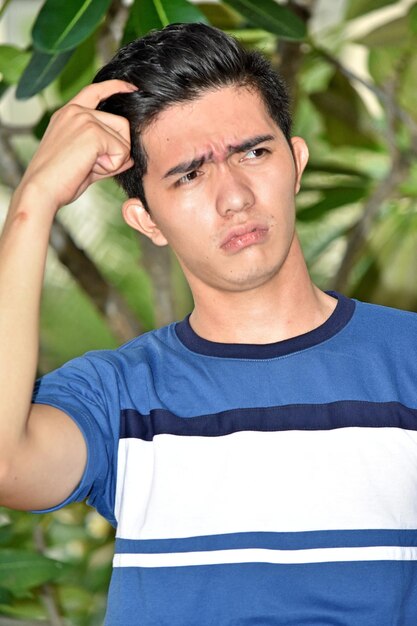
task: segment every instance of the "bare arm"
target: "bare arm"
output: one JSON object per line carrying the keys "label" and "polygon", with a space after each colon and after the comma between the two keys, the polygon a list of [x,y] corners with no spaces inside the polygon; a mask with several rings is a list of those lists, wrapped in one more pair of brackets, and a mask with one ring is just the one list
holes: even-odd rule
{"label": "bare arm", "polygon": [[131,167],[129,129],[127,121],[122,118],[94,110],[99,101],[117,92],[130,91],[133,87],[121,81],[109,81],[88,86],[67,105],[54,115],[39,148],[13,197],[0,243],[0,504],[14,508],[30,509],[50,507],[64,500],[74,489],[82,476],[86,460],[86,447],[80,431],[73,421],[60,410],[42,405],[31,406],[31,399],[38,356],[39,307],[49,235],[53,219],[58,209],[78,197],[94,181],[114,175]]}

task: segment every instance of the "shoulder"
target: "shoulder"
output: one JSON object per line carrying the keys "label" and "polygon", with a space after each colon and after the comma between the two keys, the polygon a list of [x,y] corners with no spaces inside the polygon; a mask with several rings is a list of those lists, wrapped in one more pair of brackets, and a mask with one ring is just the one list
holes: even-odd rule
{"label": "shoulder", "polygon": [[401,353],[417,351],[417,314],[413,312],[398,309],[380,305],[356,301],[355,312],[350,325],[350,333],[353,334],[356,341],[363,342],[364,346],[372,344],[390,349]]}
{"label": "shoulder", "polygon": [[360,301],[356,301],[356,317],[364,324],[377,324],[378,327],[392,328],[394,330],[404,330],[417,331],[417,313],[380,305]]}
{"label": "shoulder", "polygon": [[70,393],[79,393],[86,399],[91,401],[118,396],[126,385],[130,385],[135,380],[135,385],[144,384],[148,378],[156,363],[162,360],[168,351],[175,350],[176,336],[174,323],[166,327],[145,333],[135,338],[115,349],[105,349],[89,351],[82,355],[71,360],[40,378],[35,385],[35,398],[49,387],[54,393],[65,389]]}
{"label": "shoulder", "polygon": [[110,352],[123,354],[131,351],[142,350],[164,349],[165,346],[168,349],[174,347],[176,340],[176,333],[175,328],[178,322],[174,322],[167,325],[144,333],[134,338]]}
{"label": "shoulder", "polygon": [[134,338],[114,349],[103,349],[90,351],[70,361],[66,364],[76,365],[83,369],[102,371],[113,367],[117,368],[125,363],[131,366],[149,362],[156,356],[177,348],[178,341],[175,330],[176,322],[175,322],[164,327],[146,332],[141,335]]}

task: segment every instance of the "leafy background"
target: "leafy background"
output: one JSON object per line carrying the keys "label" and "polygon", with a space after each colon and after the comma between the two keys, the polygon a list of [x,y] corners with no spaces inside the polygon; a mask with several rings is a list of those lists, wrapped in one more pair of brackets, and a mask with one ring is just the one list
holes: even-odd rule
{"label": "leafy background", "polygon": [[[355,297],[417,311],[417,89],[417,7],[415,1],[365,0],[230,0],[226,2],[175,0],[4,0],[0,10],[0,97],[0,195],[2,212],[54,110],[90,81],[95,71],[112,56],[119,45],[160,26],[179,21],[206,21],[232,34],[249,47],[264,51],[287,80],[292,94],[296,133],[304,136],[310,147],[311,159],[298,200],[298,225],[309,267],[315,281],[324,289],[337,289]],[[168,250],[154,248],[126,227],[120,217],[121,192],[109,180],[88,191],[79,201],[61,211],[53,227],[42,308],[40,374],[89,349],[115,346],[135,335],[184,315],[191,308],[191,298],[182,276]],[[75,505],[52,514],[38,516],[0,509],[0,626],[53,625],[96,626],[103,621],[112,554],[113,530],[86,505]]]}

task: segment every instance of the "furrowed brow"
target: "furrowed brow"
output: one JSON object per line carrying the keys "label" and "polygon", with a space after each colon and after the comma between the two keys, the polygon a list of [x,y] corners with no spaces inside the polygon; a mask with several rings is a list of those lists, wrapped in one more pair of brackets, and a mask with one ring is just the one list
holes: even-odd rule
{"label": "furrowed brow", "polygon": [[269,135],[259,135],[248,139],[239,144],[235,145],[229,145],[228,150],[229,155],[239,153],[246,152],[250,150],[260,144],[268,141],[272,141],[277,138],[273,135],[267,134]]}
{"label": "furrowed brow", "polygon": [[164,179],[174,175],[187,173],[191,171],[199,168],[208,160],[209,156],[204,155],[204,156],[196,158],[190,161],[180,163],[170,169],[165,173],[163,177]]}
{"label": "furrowed brow", "polygon": [[[162,177],[164,179],[174,175],[185,174],[189,172],[200,168],[205,163],[211,160],[213,157],[212,153],[193,159],[190,161],[184,161],[169,169]],[[259,135],[245,140],[239,144],[235,145],[228,145],[228,156],[236,153],[240,153],[248,151],[260,144],[268,141],[272,141],[276,139],[275,135],[268,134],[264,135]]]}

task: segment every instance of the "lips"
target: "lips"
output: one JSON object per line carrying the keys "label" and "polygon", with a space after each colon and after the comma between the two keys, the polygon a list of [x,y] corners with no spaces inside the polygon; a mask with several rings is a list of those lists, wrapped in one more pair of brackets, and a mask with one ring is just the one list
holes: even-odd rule
{"label": "lips", "polygon": [[222,241],[220,245],[221,248],[226,251],[237,251],[254,244],[261,243],[265,240],[268,232],[268,227],[263,224],[257,224],[252,223],[230,229]]}

